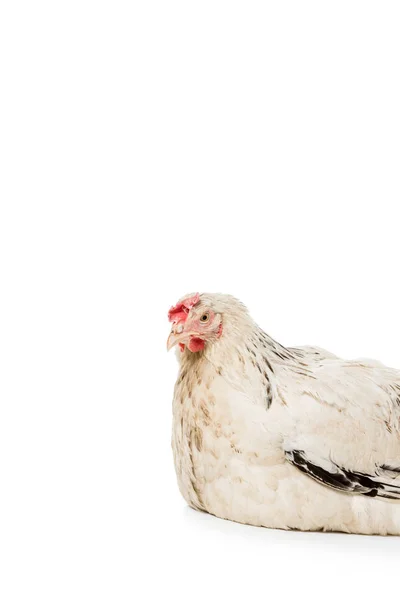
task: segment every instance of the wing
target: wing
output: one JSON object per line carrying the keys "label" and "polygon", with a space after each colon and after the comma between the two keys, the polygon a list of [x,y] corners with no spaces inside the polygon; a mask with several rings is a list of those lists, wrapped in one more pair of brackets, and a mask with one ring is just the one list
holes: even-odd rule
{"label": "wing", "polygon": [[400,372],[386,368],[372,361],[358,362],[346,362],[339,359],[316,363],[307,376],[294,378],[280,391],[286,403],[286,412],[290,414],[289,425],[284,436],[284,450],[286,459],[298,469],[318,482],[342,492],[400,500]]}
{"label": "wing", "polygon": [[323,466],[316,464],[308,459],[304,451],[293,450],[285,452],[285,456],[290,462],[304,473],[321,483],[342,492],[361,494],[374,497],[379,496],[388,499],[400,500],[400,468],[392,469],[383,466],[377,469],[375,473],[369,474],[350,471],[332,462]]}

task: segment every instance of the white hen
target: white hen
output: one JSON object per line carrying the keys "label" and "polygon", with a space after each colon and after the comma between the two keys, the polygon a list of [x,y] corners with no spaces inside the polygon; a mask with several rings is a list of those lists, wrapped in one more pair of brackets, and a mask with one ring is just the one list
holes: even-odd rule
{"label": "white hen", "polygon": [[285,348],[273,340],[256,325],[243,305],[231,296],[216,294],[192,294],[183,298],[168,313],[173,325],[167,347],[179,344],[180,370],[173,399],[173,452],[180,491],[190,506],[233,521],[276,528],[308,530],[330,530],[369,534],[400,534],[400,372],[373,361],[345,361],[315,347]]}

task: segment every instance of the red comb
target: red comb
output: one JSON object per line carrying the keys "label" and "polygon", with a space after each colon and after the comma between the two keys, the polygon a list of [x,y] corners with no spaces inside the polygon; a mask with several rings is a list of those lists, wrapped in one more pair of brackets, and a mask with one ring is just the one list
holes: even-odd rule
{"label": "red comb", "polygon": [[185,298],[176,304],[175,306],[171,307],[168,313],[168,317],[169,321],[173,322],[177,322],[182,320],[185,321],[190,310],[194,306],[199,302],[200,296],[198,292],[195,295]]}

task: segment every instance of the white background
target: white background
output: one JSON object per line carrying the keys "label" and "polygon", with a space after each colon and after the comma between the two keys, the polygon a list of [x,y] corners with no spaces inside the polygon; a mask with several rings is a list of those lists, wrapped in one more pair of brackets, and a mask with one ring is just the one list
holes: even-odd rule
{"label": "white background", "polygon": [[0,443],[0,593],[2,599],[183,599],[397,597],[400,539],[272,531],[231,524],[187,509],[177,490],[170,449],[171,399],[177,368],[175,357],[166,353],[167,310],[184,292],[219,291],[239,296],[262,327],[285,345],[315,343],[345,357],[370,356],[400,368],[399,168],[400,160],[400,6],[398,2],[340,1],[247,2],[225,1],[3,1],[0,6],[0,243],[1,275],[0,356],[1,388]]}

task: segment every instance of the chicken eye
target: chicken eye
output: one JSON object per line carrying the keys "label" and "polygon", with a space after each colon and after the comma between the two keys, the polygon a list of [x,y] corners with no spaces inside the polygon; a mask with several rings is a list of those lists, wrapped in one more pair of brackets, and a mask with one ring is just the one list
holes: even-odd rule
{"label": "chicken eye", "polygon": [[200,320],[201,323],[205,323],[208,322],[209,318],[209,314],[207,313],[205,313],[201,315]]}

